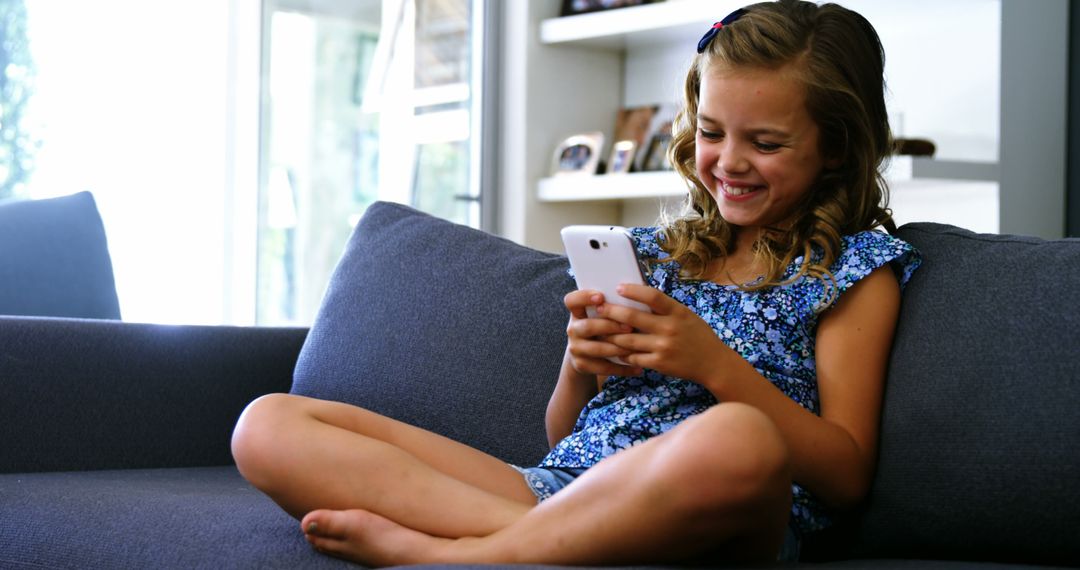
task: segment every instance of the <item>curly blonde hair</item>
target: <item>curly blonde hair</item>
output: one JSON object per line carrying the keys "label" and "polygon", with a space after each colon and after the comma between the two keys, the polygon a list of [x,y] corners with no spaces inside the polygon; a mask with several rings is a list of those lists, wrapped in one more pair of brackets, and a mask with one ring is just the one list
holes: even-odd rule
{"label": "curly blonde hair", "polygon": [[718,32],[704,51],[695,57],[685,81],[684,103],[675,120],[668,157],[689,186],[686,210],[678,219],[665,221],[663,249],[682,266],[685,278],[706,279],[711,260],[724,259],[734,246],[735,228],[720,216],[716,203],[695,172],[695,138],[701,77],[717,66],[722,69],[744,68],[773,69],[789,66],[806,87],[806,104],[810,116],[819,127],[821,155],[839,166],[825,169],[796,210],[794,221],[789,227],[768,229],[755,243],[754,256],[768,268],[763,279],[742,289],[755,290],[780,284],[786,268],[800,255],[803,263],[794,278],[805,275],[833,281],[828,269],[840,251],[841,236],[883,225],[890,233],[896,230],[887,206],[888,190],[880,171],[893,146],[884,99],[884,52],[875,29],[863,16],[835,4],[817,5],[809,1],[783,0],[746,6],[744,14]]}

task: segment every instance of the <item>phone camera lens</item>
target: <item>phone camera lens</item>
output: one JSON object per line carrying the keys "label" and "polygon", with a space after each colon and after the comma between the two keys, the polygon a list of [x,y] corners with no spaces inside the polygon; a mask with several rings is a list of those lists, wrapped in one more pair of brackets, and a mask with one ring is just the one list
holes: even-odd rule
{"label": "phone camera lens", "polygon": [[592,249],[600,249],[600,244],[598,240],[594,239],[589,239],[589,244]]}

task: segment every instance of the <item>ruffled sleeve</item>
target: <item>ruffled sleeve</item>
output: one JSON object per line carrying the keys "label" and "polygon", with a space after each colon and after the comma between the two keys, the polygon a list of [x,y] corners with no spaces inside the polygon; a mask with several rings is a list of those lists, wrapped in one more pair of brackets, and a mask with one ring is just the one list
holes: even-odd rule
{"label": "ruffled sleeve", "polygon": [[669,286],[671,281],[671,275],[678,275],[679,267],[675,262],[669,259],[669,254],[661,248],[660,242],[663,238],[662,229],[655,227],[633,227],[630,231],[639,259],[645,262],[644,266],[646,281],[652,286],[666,293],[670,294]]}
{"label": "ruffled sleeve", "polygon": [[661,259],[667,257],[667,253],[662,250],[658,242],[661,230],[655,227],[635,227],[630,229],[630,233],[635,245],[639,258],[644,259]]}
{"label": "ruffled sleeve", "polygon": [[888,264],[892,267],[902,290],[921,263],[921,257],[913,246],[902,240],[879,231],[866,231],[842,237],[843,248],[839,257],[829,268],[834,278],[839,295],[876,269]]}

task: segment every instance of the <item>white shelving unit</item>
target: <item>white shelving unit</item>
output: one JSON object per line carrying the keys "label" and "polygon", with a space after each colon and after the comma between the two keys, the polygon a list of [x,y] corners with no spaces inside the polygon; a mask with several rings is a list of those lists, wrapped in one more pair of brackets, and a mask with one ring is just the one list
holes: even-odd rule
{"label": "white shelving unit", "polygon": [[[1063,149],[1044,127],[1022,129],[1008,109],[1046,108],[1045,114],[1063,125],[1064,105],[1041,91],[1018,103],[1005,75],[1064,72],[1064,57],[1047,59],[1045,53],[1011,44],[1007,54],[1002,47],[1005,38],[1037,35],[1044,44],[1068,38],[1066,33],[1045,32],[1050,21],[1067,20],[1067,0],[1047,0],[1049,13],[1032,14],[1017,0],[963,0],[955,3],[915,0],[899,4],[868,0],[839,0],[868,17],[881,34],[890,63],[907,63],[906,68],[886,70],[890,93],[906,97],[895,122],[899,136],[923,136],[927,124],[941,129],[940,140],[957,133],[961,143],[972,125],[991,140],[973,146],[978,157],[941,155],[940,161],[899,157],[887,177],[897,221],[940,221],[987,232],[1006,231],[1041,235],[1030,221],[1062,207],[1064,183],[1055,179],[1064,159],[1039,162],[1048,149]],[[501,131],[511,159],[505,162],[502,184],[508,188],[524,187],[527,193],[504,199],[503,214],[508,237],[541,249],[560,250],[557,228],[572,223],[650,223],[657,202],[670,202],[685,193],[685,185],[672,171],[606,175],[550,175],[548,171],[552,149],[568,135],[601,129],[610,136],[618,108],[674,101],[684,65],[693,54],[693,46],[711,23],[745,4],[742,0],[678,0],[559,18],[560,0],[533,0],[527,3],[507,3],[507,69],[524,73],[503,83],[512,119]],[[1014,169],[1050,173],[1044,188],[999,188]],[[1035,211],[1018,216],[1000,205],[1018,203],[1016,196],[1038,194],[1038,200],[1026,200],[1023,207]],[[943,38],[953,40],[965,30],[981,39],[973,43],[964,37],[964,51],[940,45]],[[978,64],[994,73],[990,79],[982,78],[973,100],[969,80]],[[999,140],[999,123],[1010,124],[1009,141]],[[962,113],[980,105],[985,111],[973,121]],[[1025,152],[1022,142],[1033,140],[1040,145]],[[1059,89],[1056,83],[1047,91],[1054,97]]]}
{"label": "white shelving unit", "polygon": [[546,19],[540,24],[540,42],[551,45],[567,43],[593,48],[624,50],[640,46],[696,42],[711,18],[717,19],[742,6],[740,2],[728,0],[676,0],[628,8]]}
{"label": "white shelving unit", "polygon": [[[891,199],[890,203],[898,224],[914,221],[929,221],[954,224],[979,232],[998,232],[999,204],[998,184],[991,180],[978,180],[986,174],[976,167],[966,178],[914,177],[916,160],[911,157],[902,156],[894,158],[886,175]],[[666,199],[682,197],[686,192],[686,186],[680,177],[672,171],[605,175],[562,175],[540,179],[537,198],[543,202],[577,202],[623,200]],[[648,223],[647,218],[634,223]]]}
{"label": "white shelving unit", "polygon": [[686,188],[679,175],[669,171],[602,175],[568,174],[544,178],[539,181],[538,196],[542,202],[563,202],[660,198],[684,195]]}
{"label": "white shelving unit", "polygon": [[[538,196],[541,201],[558,202],[660,198],[684,195],[687,186],[673,170],[672,171],[644,172],[594,175],[566,174],[543,178],[539,181]],[[916,158],[908,156],[893,157],[886,173],[886,178],[894,192],[909,187],[925,188],[928,180],[937,183],[984,181],[993,181],[992,176],[987,176],[985,170],[974,167],[968,170],[968,176],[959,176],[955,179],[936,177],[915,177]],[[963,164],[951,163],[954,167],[954,172],[959,171]],[[933,162],[921,158],[920,163]]]}

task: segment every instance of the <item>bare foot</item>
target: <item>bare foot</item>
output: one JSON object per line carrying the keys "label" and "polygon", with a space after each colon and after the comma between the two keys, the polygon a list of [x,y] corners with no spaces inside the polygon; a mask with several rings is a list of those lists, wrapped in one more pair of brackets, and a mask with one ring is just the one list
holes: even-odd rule
{"label": "bare foot", "polygon": [[362,510],[317,510],[306,515],[300,523],[307,540],[322,553],[375,567],[440,561],[439,548],[450,541],[407,528],[376,514]]}

